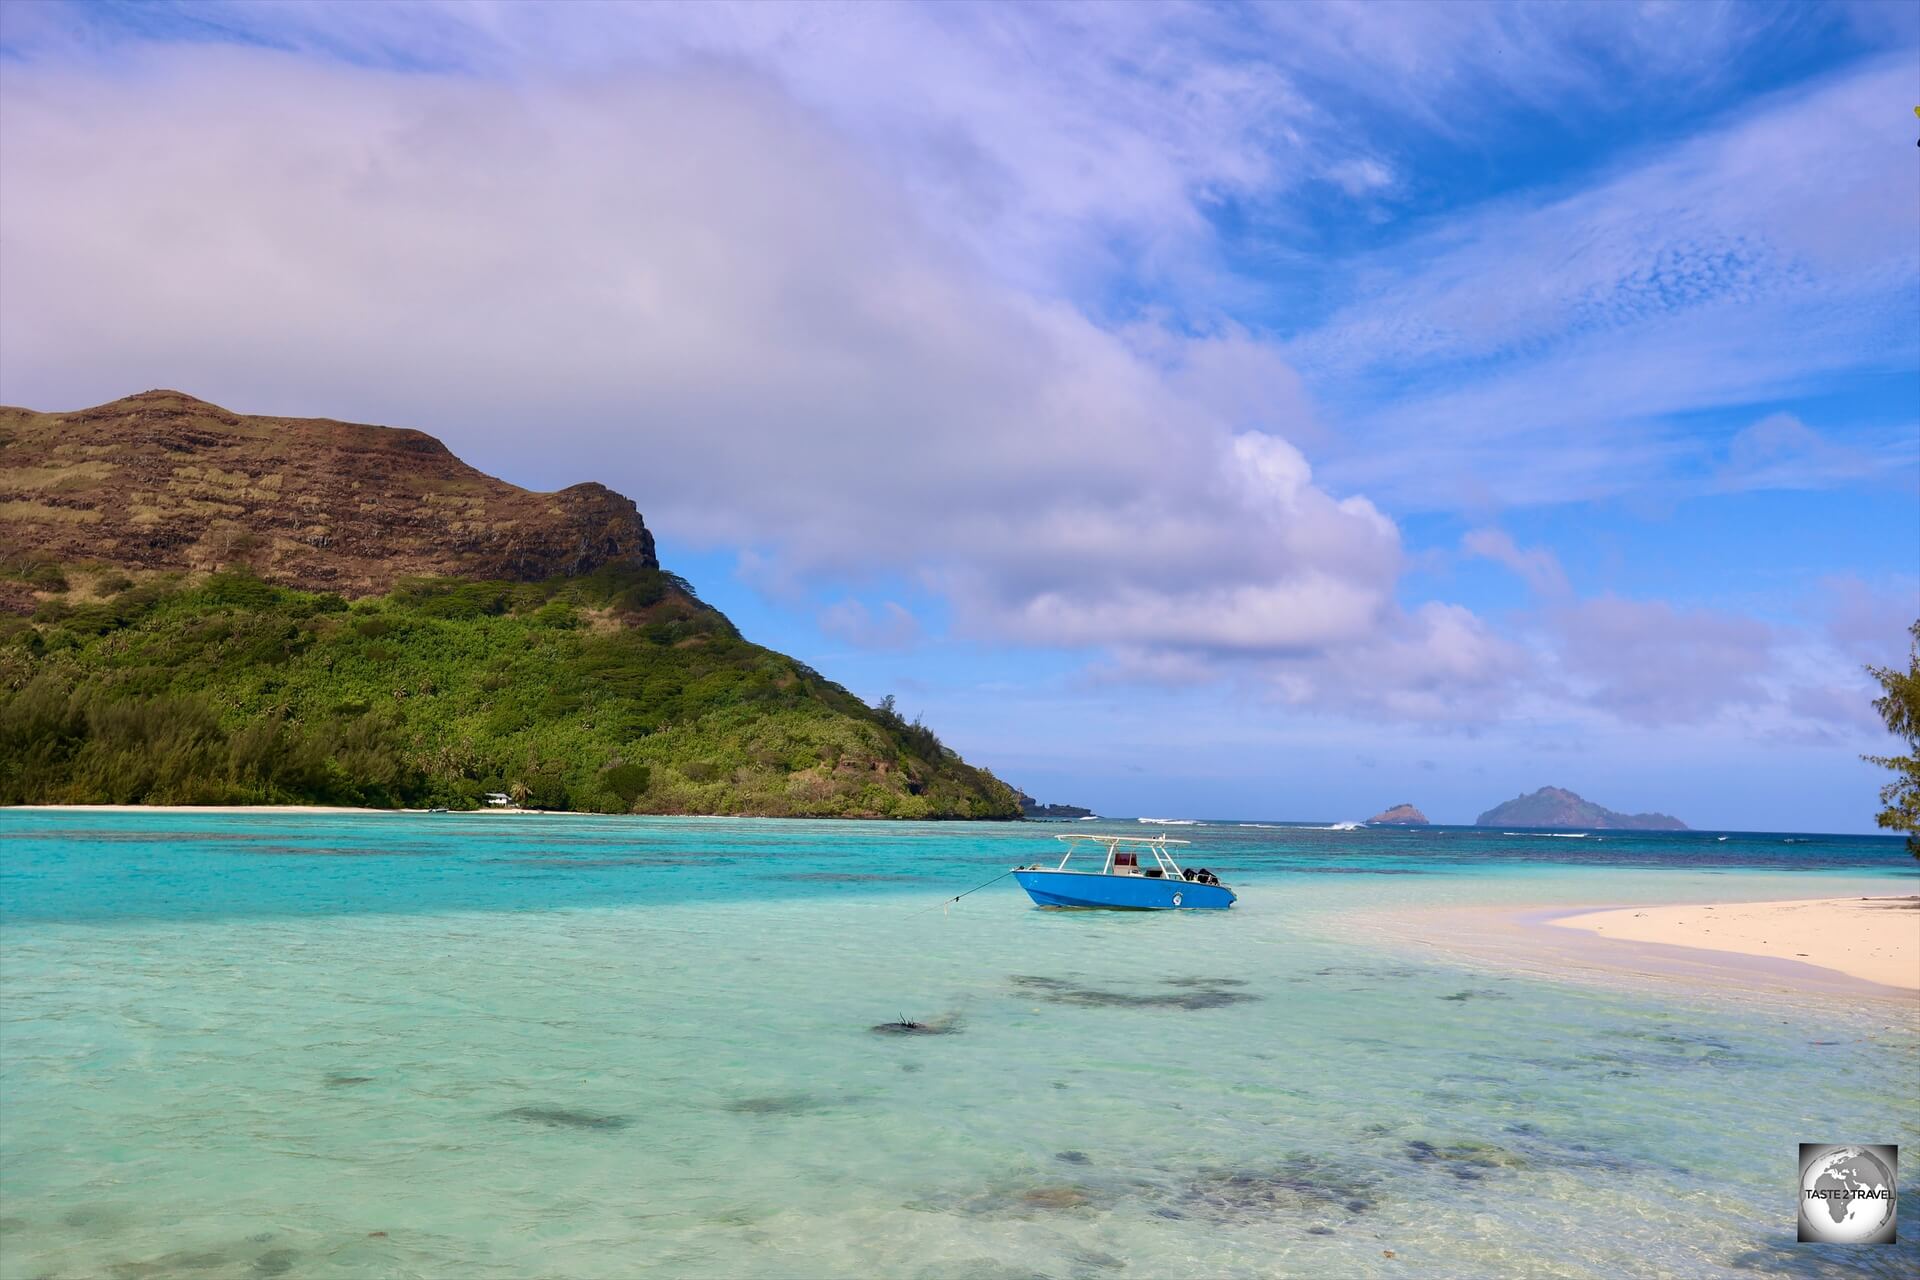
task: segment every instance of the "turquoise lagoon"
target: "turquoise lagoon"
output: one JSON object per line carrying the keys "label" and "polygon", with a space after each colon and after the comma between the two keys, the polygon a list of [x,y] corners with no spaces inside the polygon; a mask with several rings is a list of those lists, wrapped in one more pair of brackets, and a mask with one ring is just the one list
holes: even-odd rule
{"label": "turquoise lagoon", "polygon": [[[0,814],[0,1278],[38,1277],[1067,1277],[1903,1275],[1920,1270],[1920,1206],[1907,1197],[1906,1245],[1850,1250],[1793,1243],[1796,1143],[1898,1141],[1920,1159],[1920,1035],[1913,1002],[1795,1000],[1560,983],[1397,948],[1352,925],[1355,912],[1432,903],[1534,903],[1915,892],[1912,864],[1891,840],[1661,835],[1574,841],[1457,830],[1352,832],[1220,824],[1179,831],[1242,896],[1231,913],[1130,915],[1041,912],[1007,879],[943,910],[941,900],[1049,851],[1053,827],[455,815]],[[906,1016],[950,1034],[886,1035],[871,1028]]]}

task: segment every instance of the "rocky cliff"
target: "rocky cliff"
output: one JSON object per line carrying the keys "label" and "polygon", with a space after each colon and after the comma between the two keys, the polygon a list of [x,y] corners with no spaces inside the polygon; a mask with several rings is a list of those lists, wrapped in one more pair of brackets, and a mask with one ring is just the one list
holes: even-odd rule
{"label": "rocky cliff", "polygon": [[1394,806],[1367,820],[1369,825],[1412,826],[1423,826],[1430,825],[1428,818],[1419,810],[1410,804],[1403,803]]}
{"label": "rocky cliff", "polygon": [[1564,789],[1549,786],[1494,807],[1476,818],[1476,826],[1604,830],[1687,830],[1686,824],[1671,816],[1659,813],[1625,814],[1605,808]]}
{"label": "rocky cliff", "polygon": [[155,390],[68,414],[0,407],[0,546],[65,563],[97,561],[133,569],[203,571],[240,564],[279,584],[355,597],[386,592],[402,577],[422,575],[517,581],[582,574],[616,561],[657,568],[653,541],[632,501],[594,482],[551,493],[532,492],[480,473],[424,432],[326,420],[243,416],[175,391]]}
{"label": "rocky cliff", "polygon": [[1061,803],[1042,803],[1023,792],[1019,792],[1017,797],[1023,818],[1042,820],[1057,820],[1076,819],[1094,816],[1091,810],[1083,807]]}

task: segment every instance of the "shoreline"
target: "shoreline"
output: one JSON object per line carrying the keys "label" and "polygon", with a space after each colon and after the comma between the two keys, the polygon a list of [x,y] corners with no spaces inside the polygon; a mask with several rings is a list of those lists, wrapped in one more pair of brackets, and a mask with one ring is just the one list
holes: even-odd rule
{"label": "shoreline", "polygon": [[374,814],[427,813],[421,809],[384,809],[355,806],[303,805],[156,805],[134,804],[28,804],[0,806],[0,812],[147,813],[249,814],[254,813],[299,814]]}
{"label": "shoreline", "polygon": [[1547,978],[1639,987],[1663,985],[1732,993],[1895,1000],[1915,1013],[1920,1007],[1920,899],[1919,895],[1715,903],[1494,905],[1423,907],[1352,917],[1354,923],[1381,931],[1390,942]]}
{"label": "shoreline", "polygon": [[472,809],[383,808],[330,805],[173,805],[127,804],[21,804],[0,806],[0,813],[190,814],[228,816],[269,815],[321,816],[332,815],[437,816],[489,816],[578,818],[714,819],[767,821],[822,822],[974,824],[1012,826],[1027,822],[1036,825],[1058,824],[1061,820],[1009,818],[940,817],[930,818],[899,818],[877,815],[845,815],[829,816],[720,813],[651,813],[614,814],[583,810],[522,808],[488,806]]}
{"label": "shoreline", "polygon": [[1920,993],[1920,896],[1801,899],[1753,902],[1644,906],[1565,913],[1544,922],[1552,928],[1583,931],[1607,941],[1630,946],[1671,946],[1764,960],[1799,961],[1878,986]]}

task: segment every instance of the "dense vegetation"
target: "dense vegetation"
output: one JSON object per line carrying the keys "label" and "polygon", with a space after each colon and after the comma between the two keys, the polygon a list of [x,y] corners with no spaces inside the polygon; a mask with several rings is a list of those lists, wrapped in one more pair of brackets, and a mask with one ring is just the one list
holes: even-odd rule
{"label": "dense vegetation", "polygon": [[44,564],[13,564],[5,572],[44,599],[31,618],[0,618],[0,803],[309,803],[474,808],[487,791],[505,792],[533,807],[611,812],[914,817],[1017,817],[1016,793],[984,771],[966,765],[921,724],[905,722],[889,701],[874,709],[802,664],[748,642],[670,573],[627,565],[535,584],[411,579],[386,596],[360,600],[278,587],[242,571],[190,579]]}
{"label": "dense vegetation", "polygon": [[1867,670],[1884,692],[1873,704],[1890,731],[1906,743],[1905,756],[1869,756],[1865,759],[1894,771],[1894,779],[1883,786],[1879,796],[1884,807],[1875,820],[1881,828],[1905,832],[1909,852],[1920,859],[1920,620],[1911,625],[1909,661],[1907,670],[1869,666]]}

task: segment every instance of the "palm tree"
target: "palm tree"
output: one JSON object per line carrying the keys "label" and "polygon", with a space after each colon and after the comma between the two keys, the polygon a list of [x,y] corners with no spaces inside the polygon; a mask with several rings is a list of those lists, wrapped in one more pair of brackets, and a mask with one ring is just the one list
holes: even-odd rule
{"label": "palm tree", "polygon": [[1867,761],[1893,770],[1896,776],[1881,789],[1880,798],[1885,808],[1875,817],[1879,827],[1907,832],[1907,847],[1915,858],[1920,858],[1920,620],[1911,625],[1910,659],[1908,670],[1868,666],[1867,670],[1885,692],[1872,703],[1892,733],[1906,741],[1906,756],[1863,756]]}

